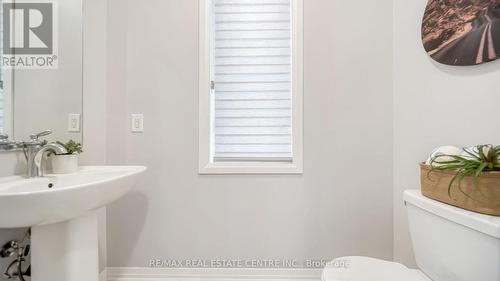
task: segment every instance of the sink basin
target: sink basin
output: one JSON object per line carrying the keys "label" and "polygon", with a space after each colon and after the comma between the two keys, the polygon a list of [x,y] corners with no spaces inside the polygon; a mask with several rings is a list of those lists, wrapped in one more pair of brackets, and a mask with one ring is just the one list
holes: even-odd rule
{"label": "sink basin", "polygon": [[97,210],[120,198],[133,188],[139,175],[145,171],[147,167],[137,166],[87,166],[79,168],[76,173],[60,175],[48,175],[42,178],[29,179],[18,176],[0,178],[0,228],[31,227],[31,281],[98,281],[99,277],[98,250],[98,219]]}
{"label": "sink basin", "polygon": [[29,179],[19,176],[0,178],[0,228],[11,228],[36,226],[57,223],[81,216],[91,211],[101,208],[125,195],[134,185],[138,174],[144,172],[146,168],[139,166],[86,166],[80,168],[77,173],[60,175],[48,175],[42,178]]}

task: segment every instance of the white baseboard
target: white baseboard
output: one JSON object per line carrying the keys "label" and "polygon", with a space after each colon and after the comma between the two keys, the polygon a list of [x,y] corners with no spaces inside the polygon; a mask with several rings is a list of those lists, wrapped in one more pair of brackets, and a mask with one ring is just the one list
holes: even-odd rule
{"label": "white baseboard", "polygon": [[151,280],[156,281],[321,281],[321,269],[239,269],[225,268],[221,269],[207,268],[107,268],[107,281],[147,281]]}
{"label": "white baseboard", "polygon": [[105,268],[99,275],[99,281],[107,281],[107,271]]}

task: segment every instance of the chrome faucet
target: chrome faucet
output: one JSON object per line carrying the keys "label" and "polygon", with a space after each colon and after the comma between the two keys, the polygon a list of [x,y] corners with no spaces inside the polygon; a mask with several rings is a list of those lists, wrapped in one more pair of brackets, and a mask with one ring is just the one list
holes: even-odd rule
{"label": "chrome faucet", "polygon": [[35,155],[34,159],[34,163],[36,167],[37,172],[37,176],[42,177],[44,176],[43,171],[43,157],[45,152],[49,152],[49,151],[57,155],[62,154],[66,154],[67,152],[66,148],[65,148],[61,145],[57,143],[49,143],[41,147]]}
{"label": "chrome faucet", "polygon": [[49,135],[53,132],[51,130],[47,130],[40,133],[30,135],[30,140],[22,143],[24,150],[27,162],[27,177],[30,178],[39,177],[43,176],[43,154],[48,151],[50,151],[56,154],[63,154],[67,153],[66,149],[62,146],[56,143],[45,144],[44,141],[39,140],[40,137]]}

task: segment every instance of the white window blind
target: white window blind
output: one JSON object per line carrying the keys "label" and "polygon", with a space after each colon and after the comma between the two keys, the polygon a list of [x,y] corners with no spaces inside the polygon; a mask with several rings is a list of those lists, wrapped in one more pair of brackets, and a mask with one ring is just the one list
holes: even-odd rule
{"label": "white window blind", "polygon": [[213,16],[212,71],[214,104],[213,109],[213,151],[214,161],[254,160],[292,161],[292,25],[291,0],[213,0]]}

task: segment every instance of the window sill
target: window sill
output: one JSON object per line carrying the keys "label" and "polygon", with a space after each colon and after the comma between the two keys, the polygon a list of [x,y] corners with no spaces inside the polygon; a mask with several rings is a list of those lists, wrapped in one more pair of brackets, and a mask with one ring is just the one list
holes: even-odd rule
{"label": "window sill", "polygon": [[264,162],[218,162],[216,163],[209,163],[205,165],[201,165],[199,168],[199,175],[213,175],[236,174],[243,174],[241,175],[250,174],[303,174],[303,166],[296,163]]}

